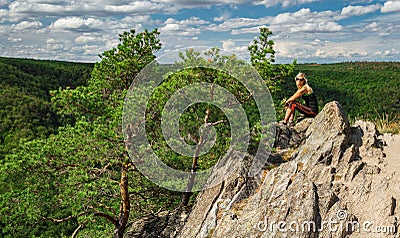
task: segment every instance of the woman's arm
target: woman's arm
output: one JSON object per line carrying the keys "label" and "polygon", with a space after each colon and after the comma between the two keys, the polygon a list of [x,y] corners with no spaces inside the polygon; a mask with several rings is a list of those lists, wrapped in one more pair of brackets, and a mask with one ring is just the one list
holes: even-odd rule
{"label": "woman's arm", "polygon": [[287,98],[287,102],[294,101],[299,98],[304,94],[307,92],[307,88],[303,86],[302,88],[297,90],[296,93],[294,93],[288,100]]}

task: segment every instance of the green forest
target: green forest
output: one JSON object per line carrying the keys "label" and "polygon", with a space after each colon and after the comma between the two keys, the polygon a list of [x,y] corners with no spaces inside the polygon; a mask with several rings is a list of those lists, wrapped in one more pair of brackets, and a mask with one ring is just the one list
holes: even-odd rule
{"label": "green forest", "polygon": [[46,137],[57,132],[57,128],[73,119],[67,117],[63,118],[57,115],[55,108],[51,104],[51,99],[50,91],[67,87],[74,88],[81,85],[85,85],[90,76],[94,64],[65,62],[57,61],[49,61],[26,59],[8,58],[0,57],[0,121],[0,160],[22,141],[28,141],[33,139]]}
{"label": "green forest", "polygon": [[[101,54],[99,62],[95,64],[12,58],[0,58],[0,237],[66,237],[78,235],[82,237],[122,237],[131,222],[143,216],[192,204],[196,194],[172,191],[156,185],[142,175],[130,158],[125,145],[122,121],[124,101],[131,84],[144,67],[156,59],[155,55],[162,47],[158,30],[137,32],[133,29],[119,35],[119,43],[116,47]],[[152,150],[168,165],[177,169],[189,171],[201,170],[211,167],[228,149],[231,129],[222,111],[207,102],[189,107],[180,118],[180,131],[187,143],[199,148],[205,136],[197,130],[203,124],[213,124],[218,137],[217,144],[208,154],[190,157],[180,155],[170,149],[160,130],[162,108],[174,92],[189,84],[203,82],[220,85],[237,97],[248,118],[251,131],[248,153],[253,155],[260,145],[262,125],[255,101],[251,99],[252,94],[233,77],[217,70],[202,68],[190,68],[194,63],[204,65],[229,65],[230,70],[242,70],[242,74],[248,73],[247,68],[254,67],[271,93],[277,120],[282,119],[285,99],[289,98],[296,90],[294,77],[300,70],[305,73],[317,97],[320,109],[328,102],[338,100],[352,121],[359,118],[383,123],[390,132],[399,132],[400,114],[400,62],[346,62],[331,64],[275,64],[274,42],[268,38],[272,33],[266,28],[260,28],[260,34],[249,47],[250,63],[237,59],[235,55],[221,55],[218,49],[211,49],[205,53],[206,59],[198,52],[188,50],[180,54],[182,70],[166,77],[151,97],[146,109],[146,129]],[[208,90],[212,99],[214,88]]]}

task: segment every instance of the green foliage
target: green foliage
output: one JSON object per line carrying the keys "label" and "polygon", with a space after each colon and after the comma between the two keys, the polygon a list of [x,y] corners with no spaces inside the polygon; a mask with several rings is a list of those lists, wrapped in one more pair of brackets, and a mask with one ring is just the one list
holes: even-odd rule
{"label": "green foliage", "polygon": [[37,138],[44,138],[57,131],[57,127],[69,121],[72,118],[62,118],[57,115],[50,102],[50,98],[49,91],[67,86],[74,87],[85,84],[92,68],[91,64],[36,60],[5,58],[0,58],[0,160],[21,142]]}
{"label": "green foliage", "polygon": [[2,85],[14,86],[31,95],[43,99],[50,99],[49,91],[60,87],[64,88],[68,86],[74,88],[80,85],[84,85],[89,77],[94,64],[77,63],[58,61],[37,60],[29,59],[22,59],[6,58],[0,57],[0,80]]}

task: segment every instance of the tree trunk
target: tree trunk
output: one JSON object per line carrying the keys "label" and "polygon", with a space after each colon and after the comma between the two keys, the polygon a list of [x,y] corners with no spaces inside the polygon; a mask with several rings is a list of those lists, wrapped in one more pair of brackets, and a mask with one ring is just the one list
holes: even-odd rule
{"label": "tree trunk", "polygon": [[[204,120],[204,124],[205,128],[202,134],[201,134],[197,144],[195,153],[193,157],[191,171],[189,178],[188,184],[186,188],[185,192],[182,197],[182,203],[184,206],[188,205],[191,196],[195,178],[197,168],[198,164],[197,165],[198,158],[200,153],[203,148],[206,138],[208,135],[208,130],[210,125],[208,122],[209,117],[211,112],[209,108],[206,111],[206,112]],[[211,101],[213,99],[214,91],[214,85],[211,85],[210,92],[210,97]]]}
{"label": "tree trunk", "polygon": [[121,171],[120,189],[121,199],[121,201],[119,219],[116,221],[113,238],[122,238],[128,222],[130,211],[130,202],[129,195],[128,182],[128,178],[127,169],[129,165],[125,163],[123,163]]}
{"label": "tree trunk", "polygon": [[191,172],[189,178],[188,184],[186,188],[186,190],[182,198],[182,204],[186,206],[187,205],[192,194],[192,191],[194,183],[196,172],[198,164],[197,165],[199,155],[204,145],[206,135],[207,137],[208,132],[207,123],[210,113],[210,109],[207,109],[205,118],[204,119],[204,123],[205,127],[204,131],[200,137],[197,144],[195,153],[193,157],[192,162]]}
{"label": "tree trunk", "polygon": [[190,198],[192,194],[192,190],[194,183],[195,175],[197,167],[197,163],[198,157],[193,157],[191,172],[189,178],[188,184],[182,198],[182,203],[184,206],[188,205]]}

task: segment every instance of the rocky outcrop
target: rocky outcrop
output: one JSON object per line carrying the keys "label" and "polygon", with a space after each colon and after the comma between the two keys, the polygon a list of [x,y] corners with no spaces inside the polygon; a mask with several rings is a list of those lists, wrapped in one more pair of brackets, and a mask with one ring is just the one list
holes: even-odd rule
{"label": "rocky outcrop", "polygon": [[141,219],[139,219],[129,225],[127,230],[124,235],[125,238],[144,238],[142,237],[151,238],[159,238],[157,237],[170,238],[177,237],[181,229],[185,223],[188,216],[188,212],[186,208],[182,207],[178,207],[178,208],[172,211],[165,211],[158,214],[154,214]]}
{"label": "rocky outcrop", "polygon": [[278,127],[278,138],[276,146],[291,153],[287,162],[281,164],[275,168],[267,167],[255,177],[248,178],[246,168],[240,168],[231,176],[221,184],[200,193],[188,218],[177,237],[337,237],[398,237],[400,210],[399,202],[400,196],[399,184],[400,180],[399,171],[390,169],[392,161],[388,161],[383,152],[384,143],[372,123],[358,121],[352,127],[338,102],[332,102],[327,104],[315,119],[305,120],[294,128]]}

